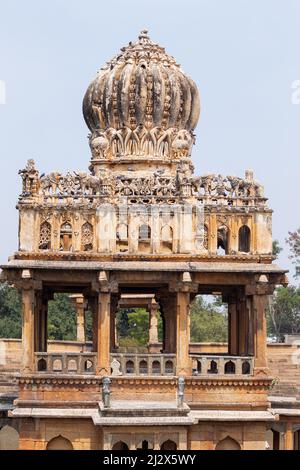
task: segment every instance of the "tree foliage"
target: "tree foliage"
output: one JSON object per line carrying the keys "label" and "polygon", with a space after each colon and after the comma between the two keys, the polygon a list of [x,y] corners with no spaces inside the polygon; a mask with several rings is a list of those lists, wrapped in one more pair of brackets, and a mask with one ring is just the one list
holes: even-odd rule
{"label": "tree foliage", "polygon": [[212,302],[200,296],[197,296],[193,304],[191,310],[191,337],[190,335],[191,342],[226,342],[228,338],[228,328],[227,311],[220,299],[220,297],[215,297]]}
{"label": "tree foliage", "polygon": [[[149,313],[145,309],[139,308],[134,309],[121,309],[118,313],[117,318],[117,322],[119,337],[119,342],[120,346],[142,346],[147,347],[149,340]],[[162,316],[158,315],[158,332],[159,340],[162,341],[162,322],[161,317]]]}
{"label": "tree foliage", "polygon": [[289,247],[291,253],[289,258],[292,260],[296,267],[296,276],[300,274],[300,226],[296,231],[292,232],[289,232],[289,235],[286,241]]}
{"label": "tree foliage", "polygon": [[277,341],[283,341],[285,334],[300,334],[300,288],[293,286],[289,286],[287,287],[279,287],[276,291],[269,303],[267,319],[268,330],[268,334],[276,337]]}
{"label": "tree foliage", "polygon": [[5,338],[21,338],[22,330],[21,305],[21,299],[18,290],[8,286],[7,284],[1,284],[0,287],[0,337]]}
{"label": "tree foliage", "polygon": [[76,340],[76,310],[69,297],[67,293],[58,293],[54,295],[54,300],[48,301],[48,339],[57,340]]}

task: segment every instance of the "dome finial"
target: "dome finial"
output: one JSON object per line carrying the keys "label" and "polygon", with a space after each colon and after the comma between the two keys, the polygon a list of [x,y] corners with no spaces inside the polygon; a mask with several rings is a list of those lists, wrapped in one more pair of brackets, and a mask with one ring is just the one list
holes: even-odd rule
{"label": "dome finial", "polygon": [[148,33],[148,29],[144,28],[146,29],[141,30],[139,37],[139,43],[142,44],[149,43],[150,41],[150,39]]}

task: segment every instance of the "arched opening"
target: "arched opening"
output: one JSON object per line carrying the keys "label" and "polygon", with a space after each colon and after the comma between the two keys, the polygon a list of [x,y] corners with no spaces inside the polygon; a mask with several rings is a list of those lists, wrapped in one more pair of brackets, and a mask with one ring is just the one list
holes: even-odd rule
{"label": "arched opening", "polygon": [[235,374],[235,369],[236,371],[235,365],[233,361],[229,361],[225,363],[224,369],[224,373],[227,374]]}
{"label": "arched opening", "polygon": [[144,224],[139,227],[138,252],[139,251],[145,253],[150,253],[151,251],[151,229],[149,225],[145,224]]}
{"label": "arched opening", "polygon": [[10,426],[6,425],[0,431],[0,450],[18,450],[19,448],[19,435],[17,431],[17,430]]}
{"label": "arched opening", "polygon": [[134,362],[130,360],[126,362],[126,373],[129,374],[133,374],[134,372]]}
{"label": "arched opening", "polygon": [[140,360],[139,367],[139,373],[142,374],[147,374],[148,372],[148,366],[147,361],[143,360],[141,362]]}
{"label": "arched opening", "polygon": [[173,249],[173,232],[172,227],[168,225],[164,225],[161,230],[161,249],[160,251],[164,253],[172,253]]}
{"label": "arched opening", "polygon": [[160,449],[168,451],[177,450],[177,445],[174,441],[170,440],[166,440],[166,441],[162,443]]}
{"label": "arched opening", "polygon": [[210,363],[210,369],[207,370],[207,373],[212,374],[216,374],[218,373],[218,369],[216,361],[212,360]]}
{"label": "arched opening", "polygon": [[166,374],[170,374],[170,375],[174,374],[174,366],[173,361],[169,360],[167,362],[166,360],[165,367],[165,372]]}
{"label": "arched opening", "polygon": [[90,360],[86,360],[84,363],[84,368],[85,372],[89,373],[93,373],[94,371],[94,363]]}
{"label": "arched opening", "polygon": [[57,436],[49,441],[47,445],[46,450],[73,450],[73,446],[71,442],[67,439],[61,436]]}
{"label": "arched opening", "polygon": [[39,248],[40,250],[44,250],[51,249],[51,224],[46,221],[42,223],[40,227],[39,244]]}
{"label": "arched opening", "polygon": [[112,450],[129,450],[129,449],[128,445],[124,442],[123,441],[119,441],[117,442],[112,446]]}
{"label": "arched opening", "polygon": [[60,250],[63,251],[71,251],[72,249],[72,225],[68,222],[65,223],[61,225],[60,234]]}
{"label": "arched opening", "polygon": [[47,369],[47,364],[46,360],[42,358],[38,360],[38,364],[37,365],[38,371],[46,371]]}
{"label": "arched opening", "polygon": [[70,359],[72,360],[68,360],[67,367],[67,371],[71,373],[73,373],[77,372],[78,366],[77,361],[74,359]]}
{"label": "arched opening", "polygon": [[153,361],[152,364],[152,373],[155,375],[159,375],[161,372],[161,365],[159,361]]}
{"label": "arched opening", "polygon": [[92,251],[93,249],[93,226],[88,222],[87,222],[82,226],[81,235],[81,250],[84,251]]}
{"label": "arched opening", "polygon": [[239,230],[239,252],[249,253],[250,251],[251,236],[251,232],[249,227],[245,225],[243,225]]}
{"label": "arched opening", "polygon": [[236,441],[230,437],[229,436],[222,440],[216,445],[215,450],[241,450],[240,444]]}
{"label": "arched opening", "polygon": [[219,255],[224,255],[228,254],[229,238],[229,232],[228,227],[224,226],[220,226],[218,229],[217,236],[217,251]]}
{"label": "arched opening", "polygon": [[128,225],[124,223],[117,225],[116,236],[116,241],[117,251],[122,252],[127,252],[128,250]]}
{"label": "arched opening", "polygon": [[56,359],[53,361],[52,368],[53,372],[61,372],[62,370],[62,360],[60,359]]}
{"label": "arched opening", "polygon": [[250,363],[248,361],[244,361],[242,365],[242,374],[246,375],[249,374],[250,374]]}

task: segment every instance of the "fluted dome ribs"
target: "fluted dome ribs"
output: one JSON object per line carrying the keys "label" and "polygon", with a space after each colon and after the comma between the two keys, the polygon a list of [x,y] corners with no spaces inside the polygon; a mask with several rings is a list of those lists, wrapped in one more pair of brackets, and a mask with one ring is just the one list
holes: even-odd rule
{"label": "fluted dome ribs", "polygon": [[[154,158],[160,156],[158,141],[162,143],[165,135],[168,145],[163,145],[165,157],[171,158],[181,156],[171,151],[172,141],[176,140],[178,131],[186,131],[192,138],[192,133],[198,122],[200,109],[198,90],[192,79],[185,75],[173,57],[166,54],[164,49],[150,40],[146,31],[142,31],[137,42],[121,49],[121,53],[106,64],[99,72],[88,88],[83,101],[83,112],[86,123],[92,133],[91,140],[100,136],[108,140],[105,156],[102,151],[95,151],[95,146],[91,146],[94,158],[112,158],[116,156],[121,157],[130,150],[126,146],[130,139],[134,139],[135,145],[128,146],[140,155],[145,155],[151,150]],[[112,145],[111,139],[119,140],[116,145]],[[112,154],[113,147],[118,154]],[[152,145],[145,143],[151,139]],[[186,141],[191,140],[186,137]]]}

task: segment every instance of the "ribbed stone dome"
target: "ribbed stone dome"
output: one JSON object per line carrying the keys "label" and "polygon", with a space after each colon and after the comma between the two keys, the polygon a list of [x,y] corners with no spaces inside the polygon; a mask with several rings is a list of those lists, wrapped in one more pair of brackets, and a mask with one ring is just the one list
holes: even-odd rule
{"label": "ribbed stone dome", "polygon": [[193,80],[184,73],[173,57],[167,55],[164,48],[154,43],[150,40],[146,31],[142,31],[137,42],[131,44],[121,49],[121,53],[105,65],[99,72],[88,88],[83,101],[83,114],[88,127],[94,133],[101,130],[113,129],[119,130],[125,127],[132,130],[141,127],[148,129],[157,128],[164,130],[175,128],[179,130],[194,131],[199,118],[200,106],[198,90]]}

